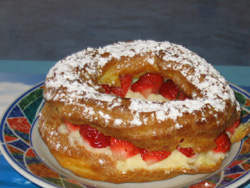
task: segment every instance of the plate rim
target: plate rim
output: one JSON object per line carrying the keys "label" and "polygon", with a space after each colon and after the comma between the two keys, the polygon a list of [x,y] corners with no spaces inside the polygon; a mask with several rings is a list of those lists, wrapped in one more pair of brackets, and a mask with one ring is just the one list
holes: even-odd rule
{"label": "plate rim", "polygon": [[[12,109],[16,104],[19,101],[26,95],[31,92],[44,85],[45,81],[42,81],[32,86],[27,90],[22,93],[11,102],[5,109],[1,116],[0,127],[0,144],[0,150],[5,159],[11,166],[14,169],[21,175],[26,178],[33,183],[39,186],[47,187],[49,188],[53,188],[58,187],[44,181],[37,176],[30,172],[24,169],[18,164],[15,161],[12,156],[8,153],[5,151],[9,149],[5,148],[4,142],[2,142],[3,125],[5,121],[7,116]],[[33,150],[33,148],[30,144],[30,146]]]}

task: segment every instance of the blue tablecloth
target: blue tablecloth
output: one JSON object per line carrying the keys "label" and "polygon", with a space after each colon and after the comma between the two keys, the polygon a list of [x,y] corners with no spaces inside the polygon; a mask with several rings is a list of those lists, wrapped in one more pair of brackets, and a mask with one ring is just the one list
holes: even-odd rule
{"label": "blue tablecloth", "polygon": [[[49,69],[55,62],[18,61],[0,61],[0,83],[9,81],[12,82],[25,82],[25,84],[32,85],[39,82],[44,80],[45,76]],[[0,187],[12,187],[12,188],[16,187],[20,188],[21,187],[39,187],[28,180],[21,175],[12,168],[0,153]],[[237,85],[250,92],[250,84],[249,80],[250,76],[250,67],[224,66],[215,66],[228,81]],[[244,184],[239,187],[244,188],[250,188],[250,180]],[[17,93],[18,95],[22,93]],[[0,92],[1,95],[1,89]]]}

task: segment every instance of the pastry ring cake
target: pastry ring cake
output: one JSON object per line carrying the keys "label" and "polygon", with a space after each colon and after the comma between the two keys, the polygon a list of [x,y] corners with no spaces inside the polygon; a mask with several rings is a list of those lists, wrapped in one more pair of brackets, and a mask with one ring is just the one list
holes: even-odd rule
{"label": "pastry ring cake", "polygon": [[138,40],[139,41],[120,42],[100,48],[89,48],[71,55],[60,61],[49,71],[45,82],[44,95],[45,103],[39,118],[39,132],[49,149],[60,165],[77,175],[85,178],[116,183],[133,182],[143,182],[167,179],[182,174],[192,174],[212,172],[220,168],[222,161],[226,157],[232,143],[238,141],[248,134],[249,130],[248,125],[240,125],[240,106],[235,98],[234,93],[227,82],[210,64],[193,52],[181,46],[167,42],[146,41]]}

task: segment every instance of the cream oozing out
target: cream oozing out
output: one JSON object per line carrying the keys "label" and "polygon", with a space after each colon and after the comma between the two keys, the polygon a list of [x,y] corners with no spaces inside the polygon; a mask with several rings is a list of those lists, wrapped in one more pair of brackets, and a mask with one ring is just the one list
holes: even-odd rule
{"label": "cream oozing out", "polygon": [[[194,100],[159,102],[146,101],[139,99],[130,99],[130,103],[129,108],[134,116],[134,119],[129,122],[130,126],[139,126],[146,122],[146,119],[141,120],[140,113],[149,112],[155,112],[156,121],[160,122],[168,118],[175,120],[179,117],[182,117],[183,113],[194,113],[198,111],[204,112],[204,108],[210,105],[214,109],[220,113],[226,110],[225,100],[229,100],[231,103],[236,105],[238,110],[240,109],[239,105],[235,98],[234,94],[227,82],[214,68],[203,59],[196,54],[181,46],[167,42],[143,41],[139,40],[130,42],[120,42],[97,49],[89,48],[80,52],[73,54],[58,62],[50,71],[47,76],[45,87],[50,89],[44,93],[44,98],[49,101],[52,100],[62,102],[69,104],[83,105],[85,109],[83,113],[87,115],[96,113],[92,107],[77,103],[79,99],[89,100],[94,99],[97,106],[103,101],[107,102],[110,110],[114,107],[121,105],[121,100],[116,96],[99,93],[98,90],[99,86],[93,83],[93,79],[90,79],[90,75],[98,76],[101,72],[98,72],[112,59],[120,60],[123,56],[131,58],[138,54],[142,56],[149,52],[154,55],[161,56],[164,61],[173,61],[177,63],[167,65],[164,69],[172,68],[177,70],[191,83],[200,90],[203,96],[202,98],[198,98],[193,94]],[[110,119],[109,115],[102,112],[99,112],[101,118],[108,124]],[[115,121],[114,125],[118,127],[126,125],[128,122],[123,122],[122,118]],[[154,59],[149,57],[148,62],[154,65]],[[191,70],[185,67],[191,67],[193,72],[191,76],[187,73]],[[207,75],[201,83],[200,79],[202,75]],[[107,53],[111,54],[106,57],[100,55]],[[176,128],[183,127],[176,122]],[[62,92],[59,88],[63,88],[66,92]],[[71,70],[79,70],[74,72]],[[52,92],[57,89],[57,92]]]}
{"label": "cream oozing out", "polygon": [[[196,170],[202,165],[208,165],[212,166],[215,165],[226,157],[228,153],[217,152],[213,152],[212,150],[202,153],[197,154],[192,157],[188,157],[183,154],[177,150],[172,151],[170,155],[167,158],[153,164],[149,165],[143,160],[140,154],[134,156],[124,160],[120,160],[113,159],[111,149],[109,146],[104,148],[94,148],[87,143],[80,135],[79,130],[74,131],[69,133],[64,123],[57,129],[60,134],[68,135],[68,139],[71,147],[78,147],[78,145],[83,147],[87,150],[93,153],[98,154],[102,154],[110,157],[114,160],[116,161],[116,168],[124,173],[128,171],[133,171],[137,169],[145,169],[150,170],[161,169],[170,170],[166,173],[170,173],[172,169],[180,168],[183,169],[192,169]],[[98,162],[102,165],[106,161],[101,160]]]}

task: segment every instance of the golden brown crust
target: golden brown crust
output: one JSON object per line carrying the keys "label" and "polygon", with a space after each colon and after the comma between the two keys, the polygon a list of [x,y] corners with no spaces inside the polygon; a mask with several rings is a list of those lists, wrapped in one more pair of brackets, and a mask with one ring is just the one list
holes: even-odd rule
{"label": "golden brown crust", "polygon": [[[171,173],[163,169],[153,170],[137,169],[123,173],[116,168],[116,161],[109,156],[101,154],[94,154],[82,146],[72,147],[69,143],[67,136],[58,132],[57,128],[66,121],[79,125],[87,124],[97,129],[104,134],[110,136],[133,143],[137,147],[152,150],[159,150],[174,151],[179,144],[183,147],[192,147],[194,151],[199,153],[206,152],[215,147],[214,141],[220,133],[240,118],[240,108],[229,85],[217,71],[199,56],[180,46],[165,42],[159,43],[152,41],[135,41],[137,42],[119,43],[99,49],[88,49],[68,57],[56,64],[50,71],[46,79],[44,94],[46,102],[41,114],[39,130],[41,135],[51,152],[62,166],[83,177],[92,179],[117,183],[126,182],[138,182],[159,180],[173,177],[177,175],[187,173],[191,174],[211,172],[219,168],[221,164],[221,160],[214,164],[201,164],[197,169],[179,168],[170,169]],[[119,75],[128,74],[138,77],[146,72],[152,72],[160,74],[165,78],[172,79],[176,85],[193,99],[184,101],[158,102],[147,101],[125,98],[103,94],[103,90],[100,84],[119,86]],[[238,140],[242,137],[236,136],[234,140]],[[242,131],[248,133],[248,127]],[[100,160],[105,162],[100,165]]]}
{"label": "golden brown crust", "polygon": [[60,165],[65,168],[68,169],[78,176],[94,180],[111,182],[113,183],[136,182],[142,182],[162,180],[171,178],[181,174],[187,174],[208,173],[219,169],[221,164],[222,160],[218,161],[217,163],[208,165],[204,163],[198,168],[193,169],[182,167],[174,168],[169,171],[164,169],[152,170],[140,169],[136,169],[133,171],[128,171],[125,173],[121,171],[116,168],[116,161],[110,156],[103,154],[99,154],[91,152],[82,146],[76,145],[75,147],[71,147],[68,138],[68,134],[62,134],[58,132],[58,128],[61,124],[58,111],[53,108],[50,104],[46,103],[41,113],[39,121],[39,131],[42,138],[45,142],[53,156],[54,156]]}
{"label": "golden brown crust", "polygon": [[[139,112],[139,116],[140,126],[131,126],[130,122],[133,121],[137,113],[130,109],[132,101],[127,98],[120,98],[116,97],[111,103],[104,101],[98,101],[94,98],[80,98],[77,103],[59,102],[69,100],[61,97],[63,99],[51,100],[47,101],[58,109],[61,115],[62,121],[68,121],[77,124],[88,124],[94,127],[104,134],[131,142],[137,146],[142,148],[146,148],[150,150],[171,150],[175,149],[179,142],[185,137],[186,145],[190,139],[189,145],[193,147],[195,151],[202,152],[211,149],[214,145],[214,141],[217,137],[225,128],[230,126],[238,119],[240,114],[236,104],[229,100],[223,100],[227,114],[222,111],[216,111],[209,103],[197,110],[184,113],[175,120],[168,118],[162,120],[156,119],[157,115],[157,111]],[[175,81],[178,86],[190,96],[192,95],[196,96],[190,105],[197,105],[195,102],[203,97],[201,92],[179,72],[185,69],[192,69],[191,65],[187,65],[180,69],[174,68],[177,63],[169,61],[164,61],[156,57],[156,63],[153,65],[148,62],[146,58],[149,54],[144,57],[136,57],[128,59],[122,58],[118,61],[111,60],[103,69],[101,76],[97,79],[96,75],[90,77],[91,83],[96,85],[110,82],[115,83],[120,74],[130,74],[132,75],[142,73],[149,70],[160,74]],[[51,98],[57,98],[58,93],[67,92],[62,88],[53,88],[46,86],[44,93],[45,97],[48,93],[55,96]],[[114,126],[116,119],[122,119],[124,125],[118,126]],[[108,122],[100,115],[100,111],[110,117]],[[91,116],[83,112],[87,109],[92,109]],[[54,75],[52,78],[48,77],[46,81],[52,80],[56,78]],[[160,102],[153,105],[163,105],[163,109],[165,104]],[[189,71],[186,76],[191,76],[193,72]],[[111,109],[111,106],[116,103],[119,104]],[[171,111],[171,105],[165,107]],[[176,124],[182,125],[177,130]],[[87,65],[82,70],[88,70]],[[216,75],[210,75],[213,77],[216,79]],[[217,99],[221,100],[218,95]],[[167,71],[164,67],[168,67]],[[204,138],[206,141],[202,141]]]}
{"label": "golden brown crust", "polygon": [[151,170],[151,171],[143,169],[138,169],[133,171],[129,171],[125,174],[121,173],[121,172],[114,169],[115,167],[111,169],[105,169],[101,165],[95,166],[89,166],[88,160],[84,161],[80,158],[74,158],[66,156],[62,153],[56,152],[51,152],[58,161],[61,166],[70,170],[75,174],[82,177],[94,180],[111,182],[113,183],[136,182],[145,182],[163,180],[169,179],[182,174],[190,174],[205,173],[209,173],[217,170],[220,168],[221,162],[215,165],[211,166],[202,165],[198,170],[191,169],[179,168],[174,169],[173,168],[171,172],[167,172],[162,169],[160,170]]}

